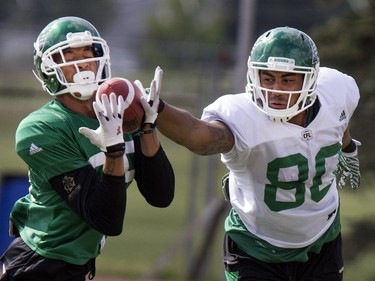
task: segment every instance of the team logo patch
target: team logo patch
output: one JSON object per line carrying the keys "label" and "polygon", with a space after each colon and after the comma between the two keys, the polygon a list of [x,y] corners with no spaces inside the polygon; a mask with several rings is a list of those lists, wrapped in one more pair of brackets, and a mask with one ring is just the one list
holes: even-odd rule
{"label": "team logo patch", "polygon": [[77,186],[74,180],[74,177],[64,176],[63,180],[62,178],[62,183],[64,187],[64,189],[68,196],[69,200],[73,200],[72,199],[76,193],[80,189],[79,186]]}
{"label": "team logo patch", "polygon": [[308,141],[312,139],[313,137],[312,131],[308,129],[304,130],[301,134],[302,139],[306,141]]}
{"label": "team logo patch", "polygon": [[62,179],[63,187],[64,185],[64,190],[65,190],[67,194],[69,194],[75,189],[76,185],[74,181],[74,177],[63,176],[65,177]]}

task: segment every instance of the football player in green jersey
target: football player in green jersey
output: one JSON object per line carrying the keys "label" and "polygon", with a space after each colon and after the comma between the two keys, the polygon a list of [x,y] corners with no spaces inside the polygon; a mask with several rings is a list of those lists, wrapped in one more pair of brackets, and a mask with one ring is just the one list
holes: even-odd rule
{"label": "football player in green jersey", "polygon": [[[125,106],[122,97],[118,98],[112,93],[108,99],[105,94],[100,101],[95,99],[95,93],[101,83],[111,77],[109,50],[106,42],[100,36],[95,27],[85,20],[77,17],[63,17],[53,21],[42,30],[34,45],[34,61],[36,68],[36,76],[42,84],[44,90],[54,97],[51,101],[22,120],[17,129],[16,136],[16,152],[28,166],[30,186],[29,193],[16,202],[10,215],[11,231],[15,238],[1,258],[5,271],[0,280],[67,280],[84,281],[87,274],[91,280],[95,274],[95,259],[102,249],[106,236],[115,236],[122,232],[126,203],[126,190],[134,178],[139,190],[149,204],[156,207],[166,207],[172,202],[174,195],[174,172],[154,129],[157,112],[158,103],[151,104],[143,102],[146,118],[141,130],[133,133],[123,133],[122,128],[123,113]],[[155,80],[151,84],[151,96],[158,94]]]}
{"label": "football player in green jersey", "polygon": [[[201,119],[196,118],[186,111],[161,102],[164,106],[158,117],[157,125],[159,130],[169,138],[198,154],[205,155],[221,153],[221,159],[228,169],[228,195],[232,208],[225,222],[224,262],[227,280],[255,280],[342,281],[343,265],[341,242],[339,197],[337,187],[342,187],[348,179],[353,188],[358,188],[360,181],[357,142],[350,137],[349,122],[359,102],[359,90],[353,78],[336,70],[320,66],[317,49],[311,38],[302,31],[289,27],[279,27],[266,32],[255,42],[248,60],[248,82],[244,93],[224,95],[205,108]],[[155,80],[160,79],[161,69],[156,69]],[[159,100],[157,95],[152,99]]]}

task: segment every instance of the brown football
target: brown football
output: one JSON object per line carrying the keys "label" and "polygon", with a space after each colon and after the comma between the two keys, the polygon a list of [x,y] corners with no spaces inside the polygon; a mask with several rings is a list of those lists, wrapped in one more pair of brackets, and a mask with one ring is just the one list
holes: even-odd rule
{"label": "brown football", "polygon": [[107,80],[100,85],[96,93],[97,97],[101,100],[101,95],[105,94],[109,96],[112,92],[119,96],[119,95],[123,96],[125,103],[125,108],[123,120],[123,131],[128,133],[133,132],[140,128],[142,124],[143,119],[144,115],[144,110],[141,101],[142,92],[134,83],[133,81],[123,78],[118,77],[114,77]]}

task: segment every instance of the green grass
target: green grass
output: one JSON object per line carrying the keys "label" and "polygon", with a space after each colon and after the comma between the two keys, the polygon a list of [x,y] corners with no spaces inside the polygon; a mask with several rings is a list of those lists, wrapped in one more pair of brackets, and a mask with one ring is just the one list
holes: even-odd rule
{"label": "green grass", "polygon": [[27,168],[20,158],[16,154],[14,149],[15,145],[15,131],[20,121],[32,111],[47,102],[49,98],[47,94],[41,93],[41,97],[29,96],[26,95],[21,98],[8,96],[0,96],[0,118],[1,122],[0,151],[1,158],[0,165],[0,173],[25,173]]}
{"label": "green grass", "polygon": [[[101,276],[112,275],[111,276],[140,278],[146,275],[155,265],[157,261],[169,251],[174,253],[162,269],[157,277],[163,279],[183,281],[188,270],[189,254],[196,255],[201,246],[203,233],[201,228],[197,229],[191,242],[185,244],[177,243],[179,238],[185,233],[188,222],[188,212],[191,202],[195,203],[193,218],[198,217],[209,197],[220,196],[219,181],[225,169],[219,160],[219,156],[214,156],[212,161],[207,157],[195,156],[186,149],[160,136],[164,147],[174,167],[176,176],[176,194],[175,199],[171,206],[165,209],[151,208],[140,195],[135,184],[130,187],[124,229],[120,237],[109,237],[103,252],[97,260],[97,274]],[[375,229],[374,224],[375,209],[373,201],[375,197],[375,181],[373,175],[366,174],[361,189],[354,191],[349,188],[340,190],[342,207],[341,208],[344,242],[344,249],[351,249],[347,256],[352,258],[346,261],[345,272],[346,280],[374,281],[375,271],[373,264],[375,257],[374,233],[365,231],[363,225],[371,226],[370,230]],[[0,116],[1,124],[0,151],[1,155],[0,168],[0,173],[26,173],[26,167],[14,152],[14,133],[19,121],[31,111],[45,103],[50,98],[44,93],[39,97],[24,95],[20,98],[0,97]],[[222,280],[222,256],[221,249],[223,217],[219,223],[215,235],[212,239],[213,248],[208,259],[204,280]],[[211,162],[216,172],[215,180],[212,186],[211,195],[207,195],[207,168]],[[193,177],[191,172],[194,164],[197,168]],[[355,246],[360,242],[365,243],[362,248]],[[364,223],[361,228],[360,222]]]}

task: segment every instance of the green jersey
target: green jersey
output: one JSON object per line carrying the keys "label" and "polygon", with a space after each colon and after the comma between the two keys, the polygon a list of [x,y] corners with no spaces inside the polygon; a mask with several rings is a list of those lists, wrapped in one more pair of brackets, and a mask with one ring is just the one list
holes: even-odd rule
{"label": "green jersey", "polygon": [[[90,164],[101,174],[104,161],[104,153],[77,131],[81,127],[96,129],[100,123],[95,119],[87,117],[72,111],[63,106],[60,102],[54,100],[32,113],[21,122],[16,133],[16,152],[28,166],[30,186],[28,194],[16,202],[11,213],[11,220],[17,228],[22,238],[29,247],[40,255],[53,259],[62,260],[74,264],[82,265],[99,254],[101,240],[105,241],[103,235],[91,227],[79,216],[74,212],[50,184],[49,180],[55,176],[60,175],[81,168]],[[127,188],[134,177],[134,146],[131,135],[125,134],[126,149],[127,157],[123,157],[128,172],[126,173]]]}

